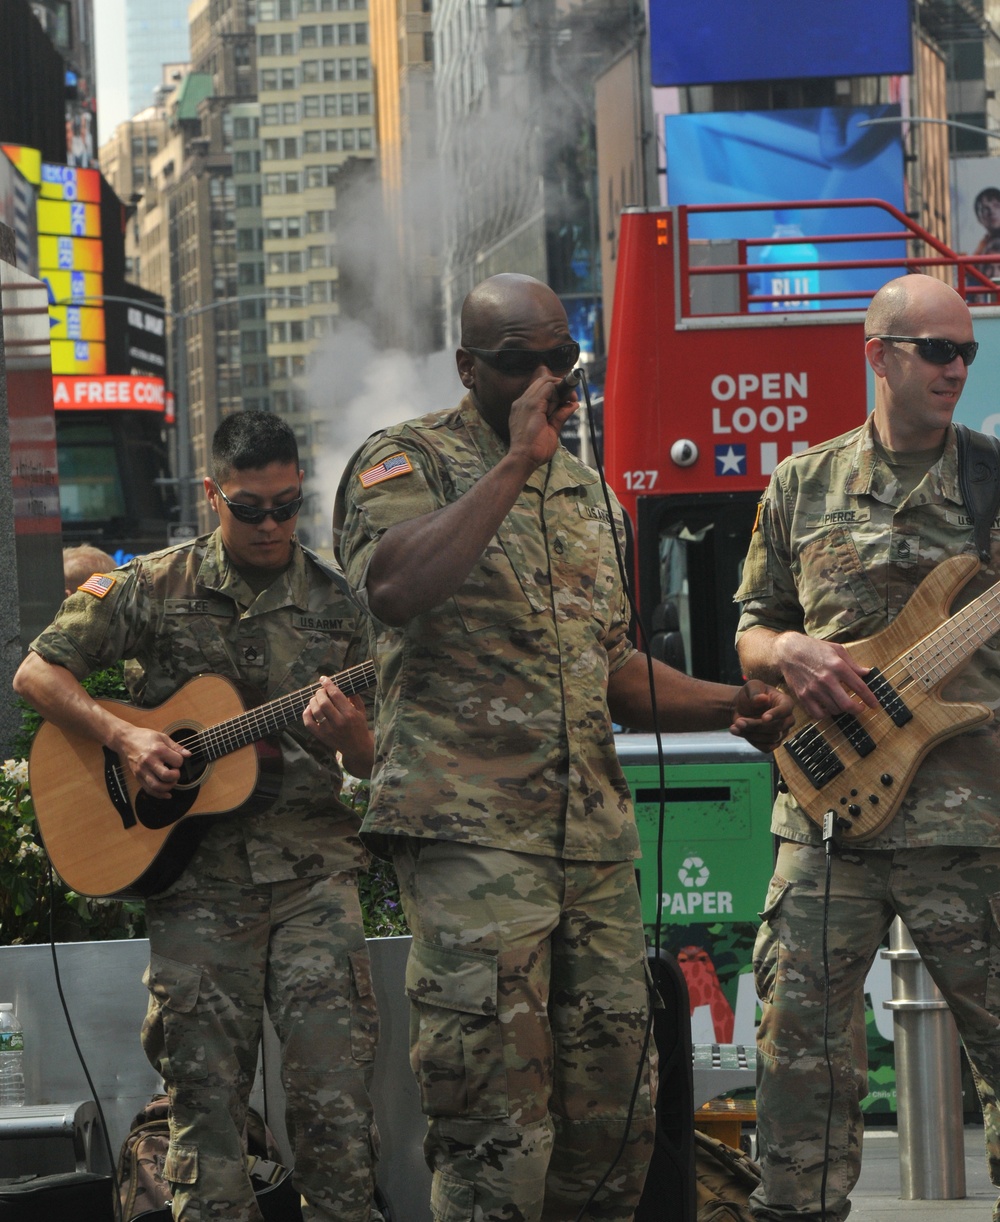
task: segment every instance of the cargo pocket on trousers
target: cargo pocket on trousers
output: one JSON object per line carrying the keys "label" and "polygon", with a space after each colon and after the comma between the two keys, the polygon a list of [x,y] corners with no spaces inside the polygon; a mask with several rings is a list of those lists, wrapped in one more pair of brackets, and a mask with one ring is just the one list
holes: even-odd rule
{"label": "cargo pocket on trousers", "polygon": [[378,1015],[369,956],[366,949],[348,953],[352,980],[351,1001],[351,1049],[354,1060],[361,1063],[368,1063],[374,1061],[378,1032]]}
{"label": "cargo pocket on trousers", "polygon": [[201,987],[201,971],[197,967],[153,954],[142,980],[152,997],[142,1031],[142,1044],[147,1056],[167,1082],[174,1083],[204,1079],[207,1075],[206,1056],[195,1015]]}
{"label": "cargo pocket on trousers", "polygon": [[198,1152],[196,1147],[180,1144],[169,1147],[164,1160],[163,1171],[164,1179],[170,1183],[190,1186],[197,1183],[198,1175]]}
{"label": "cargo pocket on trousers", "polygon": [[474,1186],[470,1183],[453,1178],[439,1172],[433,1177],[430,1202],[432,1216],[435,1222],[472,1222],[475,1196]]}
{"label": "cargo pocket on trousers", "polygon": [[776,980],[780,942],[779,926],[781,918],[781,904],[791,884],[776,874],[770,881],[764,907],[759,915],[761,922],[756,938],[753,956],[753,971],[756,991],[759,999],[768,1002],[772,999]]}
{"label": "cargo pocket on trousers", "polygon": [[414,939],[407,961],[405,984],[412,1008],[410,1057],[420,1087],[422,1110],[427,1115],[478,1118],[506,1117],[508,1106],[502,1036],[497,1015],[497,961],[494,955],[475,951],[439,948]]}

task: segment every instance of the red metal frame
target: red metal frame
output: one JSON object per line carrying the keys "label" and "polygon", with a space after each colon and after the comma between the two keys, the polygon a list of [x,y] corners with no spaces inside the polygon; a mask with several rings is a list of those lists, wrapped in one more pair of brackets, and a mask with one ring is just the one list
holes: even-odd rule
{"label": "red metal frame", "polygon": [[[921,241],[936,253],[932,255],[804,263],[768,264],[769,271],[790,271],[844,269],[953,267],[956,271],[957,289],[971,304],[993,304],[1000,288],[980,270],[982,264],[1000,263],[1000,255],[962,255],[955,252],[893,205],[876,198],[678,205],[676,209],[679,250],[680,302],[682,316],[691,318],[691,280],[693,276],[735,274],[739,276],[740,312],[747,312],[749,304],[804,301],[831,302],[874,296],[874,290],[819,292],[811,294],[753,295],[748,291],[748,275],[760,272],[760,265],[748,263],[746,255],[749,247],[801,244],[805,242],[815,245],[848,242]],[[691,214],[787,210],[862,208],[878,208],[903,225],[902,231],[824,235],[806,235],[781,238],[742,238],[737,240],[738,263],[695,267],[690,266],[688,218]]]}

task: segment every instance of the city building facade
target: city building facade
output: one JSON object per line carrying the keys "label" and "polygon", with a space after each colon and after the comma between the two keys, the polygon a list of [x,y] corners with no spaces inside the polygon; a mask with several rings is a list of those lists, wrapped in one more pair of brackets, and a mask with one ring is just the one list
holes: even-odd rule
{"label": "city building facade", "polygon": [[190,56],[189,23],[188,14],[189,0],[125,0],[126,47],[129,111],[135,116],[154,103],[162,77],[162,65],[166,63],[188,63]]}

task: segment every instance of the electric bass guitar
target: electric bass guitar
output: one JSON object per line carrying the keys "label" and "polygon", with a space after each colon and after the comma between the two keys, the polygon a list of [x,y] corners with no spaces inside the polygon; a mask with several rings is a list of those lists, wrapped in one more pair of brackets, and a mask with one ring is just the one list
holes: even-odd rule
{"label": "electric bass guitar", "polygon": [[837,840],[862,842],[881,831],[896,813],[919,766],[931,749],[942,741],[991,719],[992,711],[984,704],[946,702],[938,691],[984,642],[1000,630],[1000,582],[994,585],[949,618],[950,604],[981,566],[976,556],[962,555],[944,560],[923,580],[896,619],[876,635],[844,646],[856,662],[871,669],[864,680],[879,702],[874,710],[858,702],[857,711],[815,721],[798,709],[788,736],[774,754],[783,782],[810,819],[821,827],[832,817]]}
{"label": "electric bass guitar", "polygon": [[[262,741],[297,721],[320,685],[313,685],[247,710],[235,685],[224,676],[204,675],[189,681],[164,703],[152,708],[141,708],[110,699],[97,702],[133,726],[161,731],[192,752],[181,769],[181,779],[166,799],[152,797],[142,789],[126,763],[115,753],[92,740],[43,721],[35,737],[29,756],[29,784],[41,838],[53,868],[70,888],[89,897],[141,897],[162,889],[180,874],[204,829],[197,817],[263,809],[278,791],[272,775],[280,770],[280,751]],[[370,660],[331,677],[338,687],[349,696],[375,684],[375,666]]]}

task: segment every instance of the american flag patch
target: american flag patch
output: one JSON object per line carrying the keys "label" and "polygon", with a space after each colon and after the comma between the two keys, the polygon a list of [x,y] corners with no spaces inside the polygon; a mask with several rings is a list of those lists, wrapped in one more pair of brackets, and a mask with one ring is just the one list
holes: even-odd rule
{"label": "american flag patch", "polygon": [[95,573],[78,587],[77,590],[89,592],[102,599],[116,584],[116,577]]}
{"label": "american flag patch", "polygon": [[363,487],[367,488],[379,482],[412,472],[413,468],[407,455],[403,453],[399,453],[392,456],[375,466],[359,474],[359,479]]}

